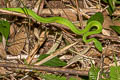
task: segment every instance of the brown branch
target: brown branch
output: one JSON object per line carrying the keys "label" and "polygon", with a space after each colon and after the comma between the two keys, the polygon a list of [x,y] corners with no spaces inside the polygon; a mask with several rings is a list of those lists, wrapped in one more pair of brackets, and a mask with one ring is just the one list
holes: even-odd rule
{"label": "brown branch", "polygon": [[120,38],[112,36],[107,36],[100,34],[94,34],[96,35],[91,35],[90,38],[94,37],[98,37],[104,39],[110,39],[112,41],[120,42]]}
{"label": "brown branch", "polygon": [[23,17],[27,17],[25,14],[14,12],[1,9],[0,10],[0,14],[5,14],[18,16]]}
{"label": "brown branch", "polygon": [[30,66],[22,64],[9,63],[7,62],[8,63],[2,62],[0,62],[0,67],[6,67],[13,68],[26,69],[36,70],[43,71],[52,72],[65,73],[78,75],[83,76],[88,76],[88,71],[82,70],[66,69],[64,68],[51,67],[43,66],[39,66],[35,65],[37,66],[29,65]]}

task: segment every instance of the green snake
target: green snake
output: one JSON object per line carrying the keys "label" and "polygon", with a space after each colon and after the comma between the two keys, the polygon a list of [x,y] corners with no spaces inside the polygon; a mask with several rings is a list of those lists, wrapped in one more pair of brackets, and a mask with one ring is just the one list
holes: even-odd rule
{"label": "green snake", "polygon": [[[23,8],[1,8],[5,10],[12,11],[22,13],[26,14],[24,13],[26,13],[34,19],[39,22],[46,23],[57,23],[62,24],[68,27],[68,29],[69,27],[71,31],[79,35],[83,35],[83,38],[82,38],[85,43],[87,43],[93,41],[95,44],[96,48],[100,51],[102,51],[102,47],[101,44],[97,39],[93,38],[87,39],[88,36],[94,34],[100,33],[102,31],[102,27],[101,23],[97,21],[93,21],[89,22],[85,28],[86,29],[81,30],[77,28],[76,27],[73,23],[66,19],[62,17],[48,17],[44,18],[39,16],[33,11],[29,9]],[[97,28],[97,29],[90,31],[90,29],[94,27],[95,25]]]}

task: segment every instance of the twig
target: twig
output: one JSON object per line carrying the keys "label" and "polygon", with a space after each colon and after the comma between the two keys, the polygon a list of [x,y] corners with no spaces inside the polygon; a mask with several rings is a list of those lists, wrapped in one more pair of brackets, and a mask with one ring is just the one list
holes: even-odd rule
{"label": "twig", "polygon": [[118,37],[111,36],[107,36],[99,34],[94,34],[96,35],[91,35],[90,38],[94,37],[98,37],[104,39],[110,39],[112,41],[120,42],[120,38]]}
{"label": "twig", "polygon": [[82,70],[66,69],[62,68],[51,67],[41,66],[39,66],[35,65],[37,66],[28,65],[30,66],[22,64],[9,63],[7,62],[8,63],[2,62],[0,62],[0,67],[4,67],[15,68],[25,69],[29,69],[41,71],[54,72],[65,73],[78,75],[83,76],[88,76],[88,71]]}
{"label": "twig", "polygon": [[76,0],[75,2],[76,4],[76,9],[77,7],[76,11],[77,9],[77,13],[79,20],[80,26],[83,30],[84,27],[83,26],[83,19],[82,14],[79,14],[79,7],[78,3],[79,5],[78,0]]}
{"label": "twig", "polygon": [[1,9],[0,10],[0,14],[5,14],[14,15],[22,17],[27,17],[25,14],[14,12]]}
{"label": "twig", "polygon": [[45,0],[45,3],[48,7],[52,15],[53,14],[54,16],[54,13],[51,8],[47,1]]}
{"label": "twig", "polygon": [[45,1],[45,0],[40,1],[42,0],[38,0],[36,4],[35,5],[33,10],[38,14],[40,14],[43,9],[43,8]]}
{"label": "twig", "polygon": [[61,49],[57,50],[49,56],[39,62],[35,63],[35,65],[40,65],[55,57],[61,54],[66,50],[73,46],[74,45],[78,43],[79,42],[75,42],[75,43],[69,45]]}

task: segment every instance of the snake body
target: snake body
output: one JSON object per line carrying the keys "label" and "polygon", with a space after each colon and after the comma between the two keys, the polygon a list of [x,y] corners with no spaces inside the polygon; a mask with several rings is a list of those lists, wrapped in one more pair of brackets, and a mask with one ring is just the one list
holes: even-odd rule
{"label": "snake body", "polygon": [[[48,17],[44,18],[40,16],[39,16],[33,11],[29,9],[23,8],[2,8],[2,9],[10,11],[19,12],[20,13],[24,13],[25,14],[26,13],[37,21],[39,22],[46,23],[54,23],[52,22],[62,24],[68,27],[68,29],[69,27],[71,31],[79,35],[83,35],[83,41],[86,43],[93,41],[95,44],[96,46],[99,42],[97,39],[93,38],[87,39],[87,36],[94,34],[97,34],[101,32],[102,31],[102,27],[101,23],[97,21],[93,21],[89,22],[85,28],[86,29],[83,29],[81,30],[76,27],[73,23],[66,19],[61,17]],[[94,27],[95,26],[98,28],[92,31],[89,30]],[[102,49],[98,50],[101,51],[102,51]]]}

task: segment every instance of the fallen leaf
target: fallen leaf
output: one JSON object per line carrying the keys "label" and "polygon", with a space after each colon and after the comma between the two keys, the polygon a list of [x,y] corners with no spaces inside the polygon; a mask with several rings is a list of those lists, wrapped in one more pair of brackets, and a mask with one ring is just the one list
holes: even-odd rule
{"label": "fallen leaf", "polygon": [[67,19],[70,19],[68,20],[75,22],[73,21],[77,21],[77,17],[73,12],[72,14],[71,10],[64,10],[64,12],[61,12],[61,17],[63,17]]}
{"label": "fallen leaf", "polygon": [[20,32],[19,32],[15,35],[15,39],[13,39],[13,38],[8,41],[12,43],[8,48],[8,52],[13,55],[16,55],[20,54],[20,53],[23,49],[25,44],[26,38],[27,37],[24,31],[24,28],[22,28]]}
{"label": "fallen leaf", "polygon": [[119,20],[115,20],[114,22],[113,20],[113,24],[116,26],[120,26],[120,21]]}
{"label": "fallen leaf", "polygon": [[1,44],[0,42],[0,56],[5,59],[6,57],[6,53],[5,49],[2,42]]}
{"label": "fallen leaf", "polygon": [[106,15],[105,14],[104,19],[103,28],[108,29],[110,29],[110,27],[108,26],[113,25],[113,23],[110,17]]}
{"label": "fallen leaf", "polygon": [[103,35],[110,36],[110,31],[108,30],[103,29],[102,32]]}

